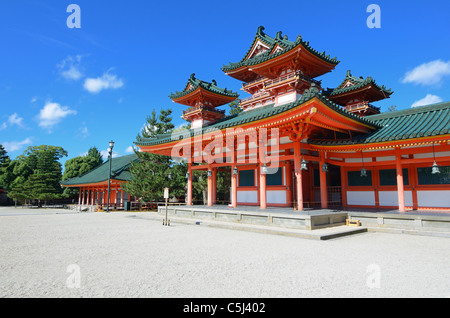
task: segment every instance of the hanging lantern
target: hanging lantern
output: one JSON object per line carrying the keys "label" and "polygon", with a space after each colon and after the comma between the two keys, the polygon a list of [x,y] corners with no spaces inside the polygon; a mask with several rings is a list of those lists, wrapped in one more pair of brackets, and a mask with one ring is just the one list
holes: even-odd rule
{"label": "hanging lantern", "polygon": [[433,176],[435,174],[440,174],[440,171],[439,167],[436,162],[435,158],[435,154],[434,143],[433,144],[433,156],[434,162],[432,168],[432,172]]}
{"label": "hanging lantern", "polygon": [[434,175],[435,174],[440,174],[440,170],[438,165],[437,164],[435,160],[434,163],[432,167],[432,172],[430,172]]}
{"label": "hanging lantern", "polygon": [[207,175],[209,177],[213,176],[212,175],[212,171],[210,170],[208,170]]}
{"label": "hanging lantern", "polygon": [[302,158],[301,165],[301,170],[306,170],[304,171],[308,170],[307,163],[307,161],[303,159]]}
{"label": "hanging lantern", "polygon": [[361,151],[362,162],[361,177],[367,177],[367,172],[365,168],[364,167],[364,161],[363,152]]}
{"label": "hanging lantern", "polygon": [[328,170],[328,164],[326,163],[324,163],[322,167],[322,172],[326,172],[327,174]]}
{"label": "hanging lantern", "polygon": [[365,168],[362,168],[361,171],[361,177],[367,177],[367,172]]}
{"label": "hanging lantern", "polygon": [[189,170],[186,174],[186,179],[189,179],[190,175]]}
{"label": "hanging lantern", "polygon": [[233,169],[233,175],[238,175],[238,169],[239,168],[235,167]]}

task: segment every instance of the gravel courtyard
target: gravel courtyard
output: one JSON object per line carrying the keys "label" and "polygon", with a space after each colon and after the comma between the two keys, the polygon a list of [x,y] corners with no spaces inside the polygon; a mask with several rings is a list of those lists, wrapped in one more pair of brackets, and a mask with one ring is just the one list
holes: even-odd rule
{"label": "gravel courtyard", "polygon": [[450,238],[369,232],[329,241],[322,241],[174,223],[169,227],[162,226],[150,213],[70,213],[66,210],[36,210],[0,208],[0,297],[199,297],[450,297]]}

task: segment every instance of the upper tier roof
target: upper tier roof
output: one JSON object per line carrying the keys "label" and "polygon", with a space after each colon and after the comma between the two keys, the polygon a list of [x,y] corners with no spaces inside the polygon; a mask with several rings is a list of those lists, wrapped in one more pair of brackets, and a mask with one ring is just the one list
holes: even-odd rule
{"label": "upper tier roof", "polygon": [[[222,69],[225,72],[231,72],[243,67],[249,67],[257,65],[276,58],[296,49],[300,48],[305,50],[315,58],[330,65],[330,68],[334,68],[339,62],[336,57],[332,58],[324,52],[321,53],[313,49],[309,44],[309,42],[304,41],[300,35],[296,38],[295,42],[289,41],[287,35],[282,36],[282,32],[280,30],[276,35],[274,39],[263,32],[264,26],[258,27],[256,35],[250,47],[242,60],[236,63],[231,63],[228,65],[224,65]],[[313,77],[319,76],[326,72],[321,71],[312,73]],[[235,77],[231,74],[228,75]]]}
{"label": "upper tier roof", "polygon": [[239,97],[238,93],[232,91],[225,88],[224,89],[217,86],[217,83],[213,78],[212,83],[208,82],[195,78],[195,73],[193,73],[188,80],[186,85],[183,91],[170,94],[169,97],[175,102],[189,106],[193,106],[191,100],[196,98],[198,94],[202,91],[208,93],[212,93],[214,97],[215,102],[211,102],[217,106],[222,105],[230,102],[234,100]]}
{"label": "upper tier roof", "polygon": [[359,78],[351,75],[351,70],[347,71],[345,79],[342,82],[337,88],[333,89],[328,88],[324,93],[328,98],[340,104],[339,99],[346,99],[342,96],[349,96],[356,93],[364,88],[369,88],[369,85],[375,91],[371,93],[372,101],[380,100],[385,98],[389,98],[393,93],[392,89],[388,89],[383,85],[378,85],[372,77],[368,77],[365,79],[361,77]]}

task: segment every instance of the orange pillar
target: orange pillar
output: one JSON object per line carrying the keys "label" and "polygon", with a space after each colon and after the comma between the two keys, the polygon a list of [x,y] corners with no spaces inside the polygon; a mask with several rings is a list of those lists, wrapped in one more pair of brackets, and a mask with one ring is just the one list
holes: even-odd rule
{"label": "orange pillar", "polygon": [[262,171],[263,169],[261,164],[259,169],[260,173],[260,208],[262,209],[266,209],[267,207],[267,200],[266,181],[266,174]]}
{"label": "orange pillar", "polygon": [[302,211],[303,211],[303,187],[302,180],[301,159],[301,142],[301,140],[294,141],[294,167],[296,179],[297,204],[297,210]]}
{"label": "orange pillar", "polygon": [[212,183],[213,181],[212,190],[212,198],[213,204],[216,204],[217,202],[217,168],[213,168],[212,171]]}
{"label": "orange pillar", "polygon": [[231,203],[233,208],[236,208],[237,206],[237,173],[235,176],[234,172],[234,168],[236,167],[235,163],[232,167],[232,173],[231,188],[232,186],[231,195]]}
{"label": "orange pillar", "polygon": [[324,159],[324,154],[320,153],[319,167],[320,177],[320,185],[321,203],[321,207],[322,209],[326,209],[328,208],[328,204],[327,181],[326,172],[323,172],[322,166],[323,166],[325,162]]}
{"label": "orange pillar", "polygon": [[399,212],[405,212],[405,202],[404,191],[403,172],[401,162],[401,158],[400,149],[396,147],[396,162],[397,182],[398,199],[399,205]]}
{"label": "orange pillar", "polygon": [[187,181],[187,205],[193,205],[193,181],[192,168],[191,170],[192,164],[190,163],[188,163],[188,176],[189,174]]}
{"label": "orange pillar", "polygon": [[[207,180],[207,184],[208,194],[207,192],[208,198],[208,206],[212,206],[213,204],[213,187],[212,174],[210,177],[208,174]],[[209,167],[208,165],[208,171],[212,170],[211,169],[210,165]]]}

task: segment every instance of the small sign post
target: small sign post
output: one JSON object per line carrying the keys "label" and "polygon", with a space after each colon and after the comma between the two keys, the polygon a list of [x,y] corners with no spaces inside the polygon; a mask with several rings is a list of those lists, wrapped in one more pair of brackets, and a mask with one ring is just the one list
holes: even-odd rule
{"label": "small sign post", "polygon": [[164,192],[165,206],[165,220],[163,220],[163,225],[170,226],[170,221],[168,219],[168,206],[169,192],[169,188],[164,188]]}

